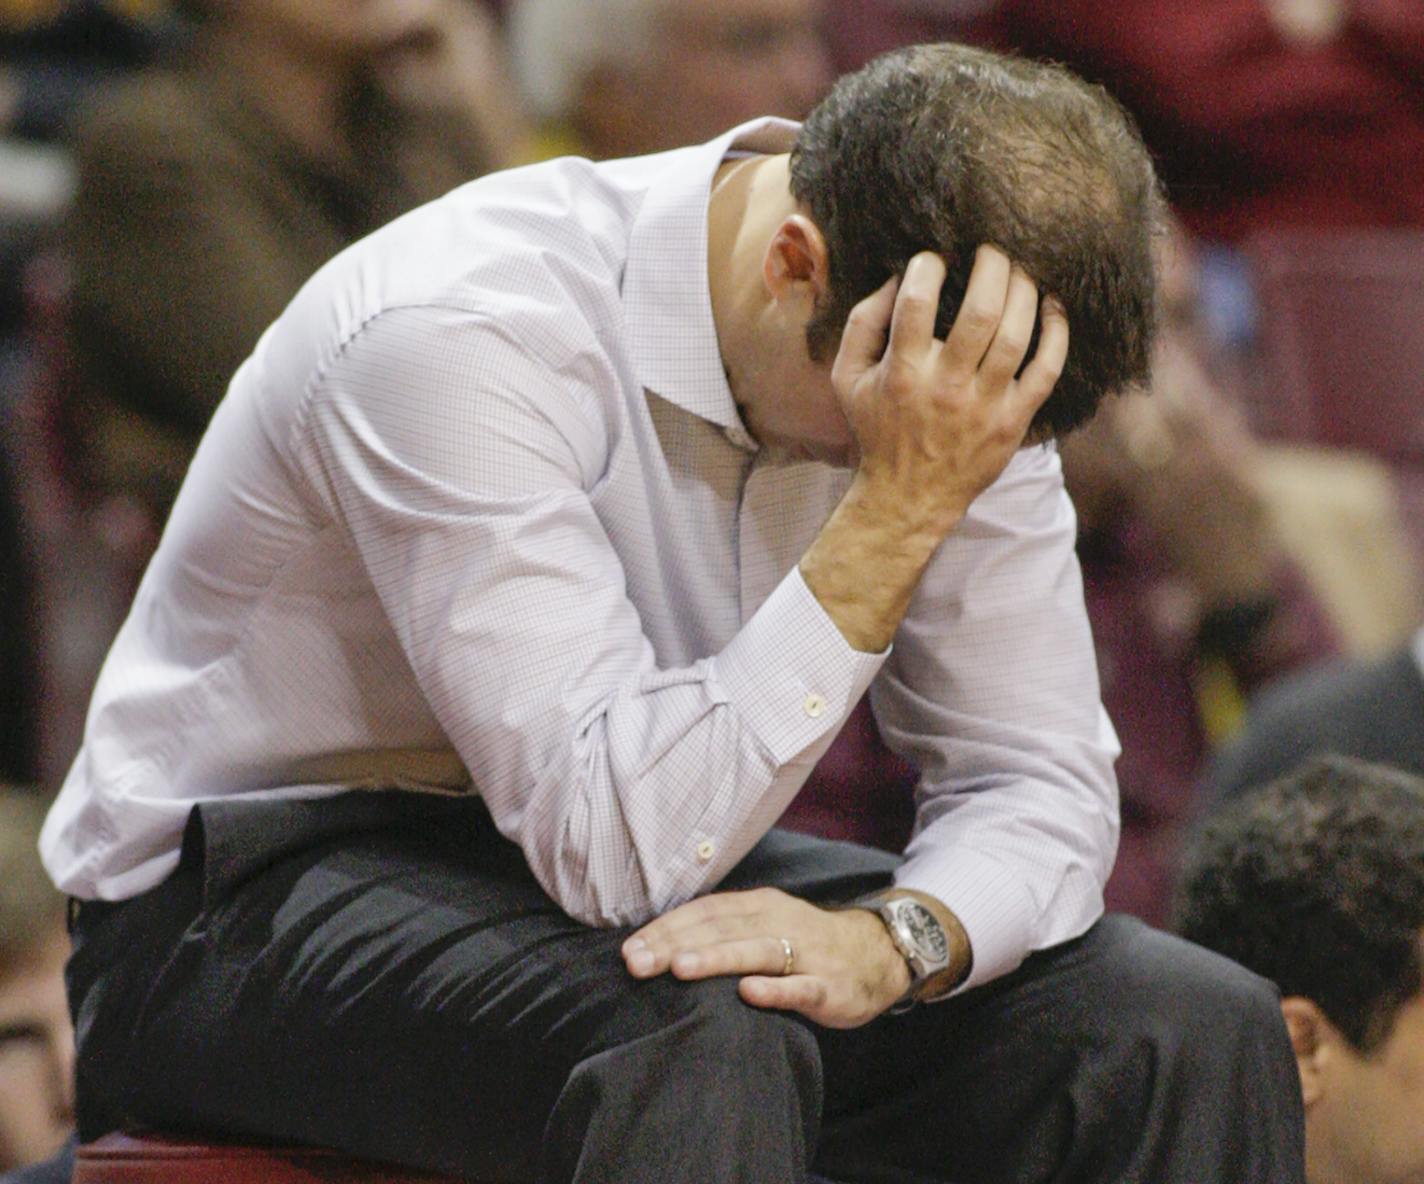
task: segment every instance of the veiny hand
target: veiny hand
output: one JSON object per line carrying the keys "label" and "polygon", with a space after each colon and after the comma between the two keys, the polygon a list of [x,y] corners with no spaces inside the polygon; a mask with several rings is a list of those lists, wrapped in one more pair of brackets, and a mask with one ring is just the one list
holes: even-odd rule
{"label": "veiny hand", "polygon": [[[947,268],[940,256],[926,251],[912,257],[898,286],[892,281],[856,306],[849,317],[831,378],[860,449],[858,479],[887,487],[903,512],[919,509],[928,528],[957,522],[974,498],[996,479],[1022,442],[1035,412],[1048,397],[1062,371],[1068,351],[1068,323],[1060,305],[1049,297],[1040,305],[1036,283],[996,247],[980,246],[962,304],[945,341],[934,338],[934,323]],[[1043,327],[1035,357],[1023,366],[1039,314]]]}
{"label": "veiny hand", "polygon": [[[738,974],[741,999],[754,1006],[795,1011],[826,1027],[847,1028],[862,1025],[892,1006],[908,988],[911,976],[904,958],[896,951],[880,918],[866,909],[828,911],[774,888],[712,894],[675,908],[634,933],[621,948],[629,972],[640,980],[669,972],[683,981]],[[794,973],[784,976],[785,954],[782,938],[793,944]]]}

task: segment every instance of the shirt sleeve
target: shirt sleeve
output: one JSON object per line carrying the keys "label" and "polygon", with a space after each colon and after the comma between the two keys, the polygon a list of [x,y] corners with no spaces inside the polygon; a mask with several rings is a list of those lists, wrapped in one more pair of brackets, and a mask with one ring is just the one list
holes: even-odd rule
{"label": "shirt sleeve", "polygon": [[571,915],[590,924],[635,924],[713,887],[775,822],[884,660],[851,650],[794,570],[722,651],[680,668],[660,668],[627,590],[622,562],[594,505],[610,459],[609,434],[620,429],[604,401],[622,386],[598,350],[547,340],[523,345],[485,318],[453,309],[419,308],[385,312],[360,330],[314,386],[300,430],[300,462],[328,510],[353,540],[424,696],[504,833],[519,843],[542,886]]}
{"label": "shirt sleeve", "polygon": [[1103,913],[1103,886],[1113,865],[1118,835],[1115,734],[1101,705],[1097,670],[1074,547],[1077,522],[1063,486],[1057,450],[1046,446],[1022,449],[937,553],[897,634],[894,653],[872,690],[872,703],[887,744],[915,758],[922,770],[916,826],[896,882],[942,900],[961,920],[973,946],[973,967],[966,988],[1012,971],[1027,954],[1080,935]]}

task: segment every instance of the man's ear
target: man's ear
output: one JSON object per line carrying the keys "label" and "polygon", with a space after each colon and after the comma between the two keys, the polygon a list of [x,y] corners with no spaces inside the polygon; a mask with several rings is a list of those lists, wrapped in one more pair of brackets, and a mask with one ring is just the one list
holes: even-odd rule
{"label": "man's ear", "polygon": [[1298,1064],[1304,1104],[1308,1108],[1324,1094],[1326,1077],[1340,1036],[1314,1001],[1301,996],[1287,996],[1281,999],[1281,1008]]}
{"label": "man's ear", "polygon": [[777,301],[806,297],[813,306],[829,283],[829,255],[823,235],[814,222],[804,213],[792,213],[780,222],[768,243],[763,259],[763,278],[770,296]]}

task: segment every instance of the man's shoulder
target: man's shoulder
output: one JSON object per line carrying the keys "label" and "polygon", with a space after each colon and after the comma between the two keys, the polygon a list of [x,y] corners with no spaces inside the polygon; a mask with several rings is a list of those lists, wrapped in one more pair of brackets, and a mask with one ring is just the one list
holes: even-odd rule
{"label": "man's shoulder", "polygon": [[508,170],[473,181],[394,220],[339,256],[335,268],[360,273],[366,290],[384,307],[436,304],[487,312],[500,317],[544,314],[560,322],[616,301],[639,194],[627,186],[609,185],[593,163],[572,158]]}
{"label": "man's shoulder", "polygon": [[397,219],[339,253],[308,280],[259,346],[260,364],[254,368],[267,398],[303,400],[307,394],[324,388],[319,377],[382,326],[399,325],[400,333],[382,333],[382,364],[403,364],[419,371],[433,359],[416,355],[436,347],[474,381],[498,381],[516,370],[526,385],[546,375],[549,387],[595,383],[605,396],[617,397],[626,384],[621,283],[632,216],[628,191],[600,185],[597,170],[587,162],[556,161],[501,173],[468,184]]}

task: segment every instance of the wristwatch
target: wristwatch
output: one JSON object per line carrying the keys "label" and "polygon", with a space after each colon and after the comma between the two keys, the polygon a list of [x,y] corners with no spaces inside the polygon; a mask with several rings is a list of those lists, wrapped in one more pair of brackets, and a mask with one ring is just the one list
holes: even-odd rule
{"label": "wristwatch", "polygon": [[923,904],[911,897],[888,895],[882,892],[857,899],[845,906],[866,908],[877,913],[886,926],[891,941],[906,960],[911,973],[911,984],[905,996],[895,1009],[902,1009],[924,1000],[921,992],[927,982],[947,969],[950,964],[950,947],[946,933],[935,915]]}

